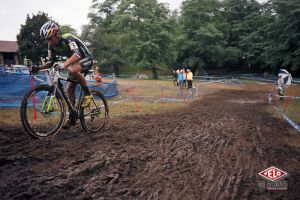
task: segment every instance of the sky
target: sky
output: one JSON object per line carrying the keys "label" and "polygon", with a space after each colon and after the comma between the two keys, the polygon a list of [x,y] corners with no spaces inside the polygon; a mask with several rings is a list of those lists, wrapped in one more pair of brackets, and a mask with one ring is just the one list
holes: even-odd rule
{"label": "sky", "polygon": [[[80,33],[81,26],[88,23],[87,13],[89,13],[89,9],[92,4],[92,0],[52,0],[48,1],[40,0],[0,0],[1,9],[0,10],[0,40],[12,41],[16,41],[16,37],[20,30],[21,25],[26,23],[25,22],[27,14],[31,16],[38,13],[38,11],[42,11],[48,14],[53,19],[61,24],[67,24],[76,29]],[[183,0],[157,0],[160,2],[168,3],[170,10],[179,9],[181,4]],[[265,0],[259,0],[260,2]]]}
{"label": "sky", "polygon": [[[53,0],[49,1],[39,0],[0,0],[1,9],[0,10],[0,40],[12,41],[16,41],[16,37],[20,30],[21,24],[25,24],[27,13],[31,16],[38,13],[38,11],[42,11],[46,13],[55,20],[61,24],[68,24],[75,29],[80,33],[81,26],[88,23],[88,19],[87,16],[89,12],[89,9],[92,4],[92,0]],[[159,2],[164,2],[169,3],[169,9],[179,9],[181,4],[182,0],[159,0]]]}

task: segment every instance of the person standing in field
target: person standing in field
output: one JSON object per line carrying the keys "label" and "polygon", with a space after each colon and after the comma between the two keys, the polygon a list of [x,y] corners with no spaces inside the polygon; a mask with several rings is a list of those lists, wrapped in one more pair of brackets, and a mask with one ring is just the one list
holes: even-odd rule
{"label": "person standing in field", "polygon": [[185,72],[184,73],[185,77],[184,86],[187,87],[187,77],[188,73],[187,69],[189,68],[185,68]]}
{"label": "person standing in field", "polygon": [[180,88],[182,88],[184,83],[184,75],[185,77],[184,72],[185,71],[181,70],[180,71],[178,75],[178,79]]}
{"label": "person standing in field", "polygon": [[188,71],[187,75],[186,79],[187,79],[188,88],[191,96],[192,93],[193,83],[192,84],[193,78],[193,74],[190,69],[187,69],[187,73]]}

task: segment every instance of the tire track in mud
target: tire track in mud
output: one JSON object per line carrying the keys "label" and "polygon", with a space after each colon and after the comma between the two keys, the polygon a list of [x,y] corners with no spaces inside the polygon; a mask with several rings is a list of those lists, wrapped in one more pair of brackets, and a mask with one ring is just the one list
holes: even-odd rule
{"label": "tire track in mud", "polygon": [[[67,132],[63,132],[53,137],[40,140],[32,140],[19,128],[3,127],[1,131],[0,150],[0,196],[6,199],[137,199],[270,199],[276,198],[287,199],[299,197],[299,175],[300,149],[280,143],[285,137],[295,137],[282,130],[288,127],[284,124],[279,125],[277,120],[265,112],[266,105],[259,101],[252,103],[263,94],[240,91],[227,91],[205,96],[202,101],[191,103],[187,109],[155,115],[135,116],[113,119],[104,134],[88,137],[82,132],[80,127],[74,128]],[[257,173],[271,165],[280,166],[293,175],[289,179],[290,188],[288,192],[270,192],[257,190]]]}

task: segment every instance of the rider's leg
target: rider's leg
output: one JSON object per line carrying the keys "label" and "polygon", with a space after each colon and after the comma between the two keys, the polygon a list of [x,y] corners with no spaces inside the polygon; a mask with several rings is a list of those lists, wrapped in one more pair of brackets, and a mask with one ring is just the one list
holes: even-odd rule
{"label": "rider's leg", "polygon": [[[75,105],[75,96],[76,84],[71,82],[68,82],[67,87],[67,89],[68,97],[70,101],[73,106]],[[72,125],[76,125],[76,120],[73,115],[71,111],[72,110],[69,110],[70,114],[69,112],[69,120],[67,120],[65,124],[64,124],[62,128],[65,129],[69,129]]]}
{"label": "rider's leg", "polygon": [[68,67],[69,72],[72,77],[73,77],[78,81],[82,88],[84,92],[84,98],[82,102],[82,107],[87,107],[89,106],[92,99],[93,98],[92,95],[91,95],[87,85],[87,81],[86,81],[84,76],[80,73],[81,69],[81,66],[77,63],[75,63],[75,64]]}
{"label": "rider's leg", "polygon": [[67,86],[67,90],[68,96],[70,101],[73,106],[75,105],[75,94],[76,84],[71,82],[68,82]]}
{"label": "rider's leg", "polygon": [[86,95],[90,95],[90,94],[89,90],[87,86],[87,82],[83,75],[79,72],[81,71],[81,67],[80,65],[76,63],[76,64],[69,66],[68,69],[71,76],[73,77],[78,81],[82,88],[84,92],[85,97]]}

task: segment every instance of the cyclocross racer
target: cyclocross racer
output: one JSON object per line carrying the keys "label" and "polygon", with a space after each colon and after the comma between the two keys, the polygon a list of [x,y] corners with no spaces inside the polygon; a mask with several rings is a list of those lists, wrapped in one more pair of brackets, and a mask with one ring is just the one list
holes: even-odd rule
{"label": "cyclocross racer", "polygon": [[[48,41],[48,56],[49,60],[45,64],[38,67],[33,67],[31,71],[36,72],[42,69],[46,69],[52,67],[53,63],[57,61],[56,55],[69,57],[66,61],[60,63],[55,66],[60,69],[69,69],[68,78],[72,80],[77,80],[81,86],[84,92],[84,97],[81,107],[88,107],[90,104],[93,97],[90,93],[85,78],[81,73],[86,72],[92,68],[93,63],[92,56],[90,52],[83,42],[75,36],[69,33],[61,34],[59,28],[56,24],[51,21],[48,21],[41,27],[40,32],[40,36]],[[74,106],[75,103],[75,92],[76,84],[74,83],[68,82],[67,90],[69,99]],[[75,125],[75,122],[70,114],[70,120],[67,121],[65,128],[70,128],[71,125]]]}

